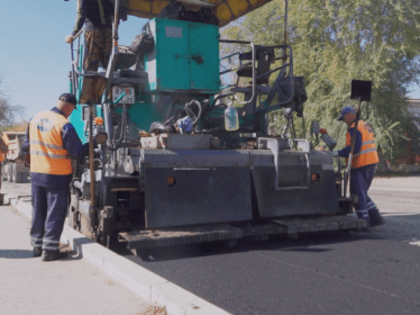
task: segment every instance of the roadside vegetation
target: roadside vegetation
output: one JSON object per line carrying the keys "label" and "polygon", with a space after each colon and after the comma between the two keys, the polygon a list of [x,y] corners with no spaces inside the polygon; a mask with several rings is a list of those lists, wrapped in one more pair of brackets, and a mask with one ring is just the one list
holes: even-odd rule
{"label": "roadside vegetation", "polygon": [[27,126],[28,122],[23,119],[25,113],[25,109],[23,106],[15,105],[11,104],[10,97],[6,93],[3,88],[3,79],[0,78],[0,133],[4,131],[26,131]]}
{"label": "roadside vegetation", "polygon": [[[305,131],[301,119],[295,119],[295,127],[299,138],[307,131],[311,120],[317,119],[323,128],[327,128],[329,134],[339,142],[338,147],[344,146],[346,128],[345,124],[335,121],[344,106],[356,106],[358,101],[350,100],[351,86],[352,79],[373,81],[372,96],[371,101],[362,103],[361,110],[361,117],[372,126],[383,158],[392,162],[405,153],[407,141],[418,151],[419,135],[407,110],[407,102],[405,98],[410,84],[418,81],[420,70],[419,54],[420,48],[420,35],[418,31],[420,24],[420,3],[414,0],[399,1],[387,0],[295,0],[289,1],[288,18],[288,43],[293,47],[294,61],[294,75],[304,77],[308,100],[304,105]],[[284,43],[284,0],[273,0],[272,2],[252,12],[238,22],[222,30],[222,38],[252,40],[258,45],[278,45]],[[285,121],[280,110],[270,114],[270,122],[276,134],[280,133]],[[274,80],[275,75],[269,79]]]}

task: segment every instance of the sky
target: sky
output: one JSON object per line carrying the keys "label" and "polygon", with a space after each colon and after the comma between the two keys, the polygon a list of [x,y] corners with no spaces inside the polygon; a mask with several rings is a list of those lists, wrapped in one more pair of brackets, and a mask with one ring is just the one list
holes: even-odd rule
{"label": "sky", "polygon": [[[70,45],[66,44],[64,40],[65,36],[71,34],[74,27],[76,12],[76,0],[0,0],[0,77],[3,81],[0,86],[0,90],[9,98],[12,105],[19,105],[24,107],[25,111],[22,115],[21,119],[29,119],[40,111],[48,110],[55,106],[55,102],[61,93],[69,91],[68,73],[71,69],[71,58]],[[119,30],[119,45],[130,45],[147,20],[129,16],[127,21],[121,22]],[[409,97],[420,98],[420,86],[413,86]]]}
{"label": "sky", "polygon": [[[71,58],[70,45],[65,43],[64,38],[72,33],[74,27],[76,15],[76,0],[0,0],[0,79],[2,79],[0,90],[9,98],[12,105],[22,105],[25,109],[22,119],[29,119],[39,112],[53,108],[60,94],[69,91],[69,84],[68,73],[71,69]],[[127,21],[120,22],[119,30],[119,45],[130,45],[147,20],[129,16]]]}

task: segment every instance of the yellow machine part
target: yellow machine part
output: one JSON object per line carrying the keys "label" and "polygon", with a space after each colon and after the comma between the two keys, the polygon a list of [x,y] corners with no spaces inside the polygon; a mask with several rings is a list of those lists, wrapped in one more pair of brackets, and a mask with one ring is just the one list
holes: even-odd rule
{"label": "yellow machine part", "polygon": [[[260,7],[272,0],[178,0],[182,2],[186,9],[195,11],[203,7],[207,7],[212,8],[219,22],[220,27],[225,25],[233,21],[259,7]],[[120,5],[126,8],[128,14],[142,18],[149,18],[158,17],[162,10],[171,3],[171,1],[165,0],[122,0]]]}

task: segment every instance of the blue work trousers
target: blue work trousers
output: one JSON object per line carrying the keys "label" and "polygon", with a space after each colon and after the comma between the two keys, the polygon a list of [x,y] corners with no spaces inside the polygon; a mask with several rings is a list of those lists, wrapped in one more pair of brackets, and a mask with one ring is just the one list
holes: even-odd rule
{"label": "blue work trousers", "polygon": [[363,167],[354,169],[351,170],[350,186],[351,194],[356,194],[358,197],[358,201],[355,205],[355,209],[357,214],[359,218],[363,218],[369,223],[370,221],[370,217],[379,215],[379,212],[375,204],[368,195],[368,190],[372,182],[374,176],[375,170],[375,164],[374,164]]}
{"label": "blue work trousers", "polygon": [[69,189],[59,189],[44,187],[32,184],[32,204],[33,208],[32,213],[32,224],[30,232],[31,240],[31,244],[35,247],[42,247],[43,250],[58,250],[60,237],[62,233],[67,211]]}

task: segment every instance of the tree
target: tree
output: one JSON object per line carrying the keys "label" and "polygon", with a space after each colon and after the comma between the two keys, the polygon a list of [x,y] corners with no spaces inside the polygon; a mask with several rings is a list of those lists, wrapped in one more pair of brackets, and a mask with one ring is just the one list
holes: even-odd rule
{"label": "tree", "polygon": [[[288,40],[294,50],[294,72],[296,76],[303,75],[309,100],[305,103],[304,118],[309,121],[315,119],[319,120],[322,126],[327,128],[330,135],[339,140],[339,145],[343,146],[346,126],[335,120],[343,106],[356,106],[356,101],[350,101],[351,79],[373,80],[372,101],[362,104],[362,118],[372,126],[375,132],[377,141],[386,159],[395,159],[405,149],[398,145],[412,128],[412,123],[407,112],[405,97],[408,85],[417,80],[420,70],[418,55],[420,50],[420,31],[420,3],[414,0],[289,0],[288,25]],[[283,44],[284,14],[284,0],[274,0],[263,7],[250,13],[241,23],[224,29],[222,33],[226,38],[239,39],[245,31],[256,44],[267,45]],[[279,130],[282,119],[278,119],[274,123]],[[296,128],[302,133],[302,125]],[[274,112],[272,116],[281,114]]]}
{"label": "tree", "polygon": [[[16,125],[16,119],[18,115],[22,119],[24,115],[25,110],[23,106],[16,105],[12,105],[8,96],[4,92],[4,91],[0,89],[0,130],[4,130],[13,126]],[[0,79],[0,88],[2,85],[3,81],[4,80]]]}

